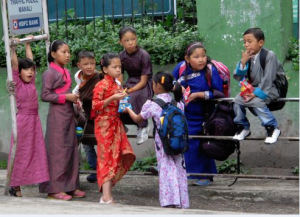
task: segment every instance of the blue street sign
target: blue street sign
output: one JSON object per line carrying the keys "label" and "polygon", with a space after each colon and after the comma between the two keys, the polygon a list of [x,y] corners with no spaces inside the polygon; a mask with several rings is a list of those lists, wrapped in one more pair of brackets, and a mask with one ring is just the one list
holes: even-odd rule
{"label": "blue street sign", "polygon": [[13,28],[14,30],[21,29],[37,27],[41,26],[40,25],[40,21],[39,17],[34,17],[34,18],[18,19],[13,20]]}

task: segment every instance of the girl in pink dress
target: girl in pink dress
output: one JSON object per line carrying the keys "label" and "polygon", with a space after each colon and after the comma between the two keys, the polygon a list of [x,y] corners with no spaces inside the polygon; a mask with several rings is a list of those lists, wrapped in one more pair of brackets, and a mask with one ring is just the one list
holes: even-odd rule
{"label": "girl in pink dress", "polygon": [[[173,156],[167,155],[164,151],[162,143],[156,130],[155,137],[155,142],[158,147],[159,148],[155,148],[158,165],[159,177],[159,197],[160,203],[162,207],[183,208],[189,208],[188,186],[187,179],[187,175],[185,170],[182,164],[183,159],[182,155],[177,155]],[[171,102],[172,98],[170,92],[174,90],[174,95],[177,102],[177,107],[183,110],[184,106],[182,102],[179,101],[182,99],[182,92],[180,83],[175,83],[174,77],[170,73],[166,72],[158,72],[153,79],[153,90],[157,97],[161,99],[167,103]],[[134,113],[131,109],[127,108],[126,109],[133,121],[137,122],[137,123],[150,118],[154,118],[155,123],[159,123],[162,109],[158,104],[148,99],[143,106],[140,114],[138,115]],[[157,125],[156,127],[158,128],[161,126]]]}
{"label": "girl in pink dress", "polygon": [[[10,184],[11,187],[9,191],[10,195],[20,197],[22,197],[20,186],[29,185],[46,182],[50,179],[48,170],[46,149],[41,124],[38,112],[38,97],[35,85],[35,68],[30,43],[26,43],[26,58],[17,58],[15,45],[12,48],[12,58],[13,80],[15,84],[15,93],[17,112],[16,118],[17,120],[17,143],[14,164]],[[13,144],[13,137],[12,135],[11,148]]]}

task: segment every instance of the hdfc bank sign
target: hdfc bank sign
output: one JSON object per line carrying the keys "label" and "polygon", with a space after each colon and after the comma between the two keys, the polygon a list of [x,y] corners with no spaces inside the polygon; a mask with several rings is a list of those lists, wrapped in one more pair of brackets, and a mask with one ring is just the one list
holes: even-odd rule
{"label": "hdfc bank sign", "polygon": [[17,35],[21,34],[25,34],[34,32],[41,31],[43,27],[43,21],[42,0],[8,0],[7,2],[8,6],[9,22],[10,32]]}

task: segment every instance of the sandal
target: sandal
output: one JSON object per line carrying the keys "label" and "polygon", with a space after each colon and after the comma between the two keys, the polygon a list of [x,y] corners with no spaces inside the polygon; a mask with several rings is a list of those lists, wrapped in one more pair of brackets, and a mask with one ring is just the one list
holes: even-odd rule
{"label": "sandal", "polygon": [[22,195],[20,187],[11,187],[9,190],[10,195],[13,196],[18,197],[22,197]]}
{"label": "sandal", "polygon": [[72,199],[72,196],[68,195],[64,192],[60,192],[62,193],[50,194],[48,194],[48,198],[51,199],[63,200],[68,201]]}
{"label": "sandal", "polygon": [[72,192],[68,193],[70,195],[74,198],[82,198],[86,196],[86,193],[85,192],[78,189]]}
{"label": "sandal", "polygon": [[100,201],[99,203],[102,204],[115,204],[113,200],[113,198],[112,198],[108,201],[105,202],[105,200],[104,202],[101,196]]}

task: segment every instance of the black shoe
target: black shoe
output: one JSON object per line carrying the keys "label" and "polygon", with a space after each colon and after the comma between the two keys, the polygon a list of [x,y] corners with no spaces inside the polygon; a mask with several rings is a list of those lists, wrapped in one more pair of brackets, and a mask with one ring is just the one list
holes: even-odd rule
{"label": "black shoe", "polygon": [[92,183],[97,182],[97,176],[94,172],[93,174],[91,174],[88,176],[87,176],[86,180],[87,178],[87,181]]}
{"label": "black shoe", "polygon": [[146,169],[148,170],[145,171],[150,172],[153,174],[157,175],[158,173],[158,171],[157,166],[152,166]]}
{"label": "black shoe", "polygon": [[9,190],[10,195],[13,196],[18,197],[22,197],[21,191],[20,187],[11,187]]}

